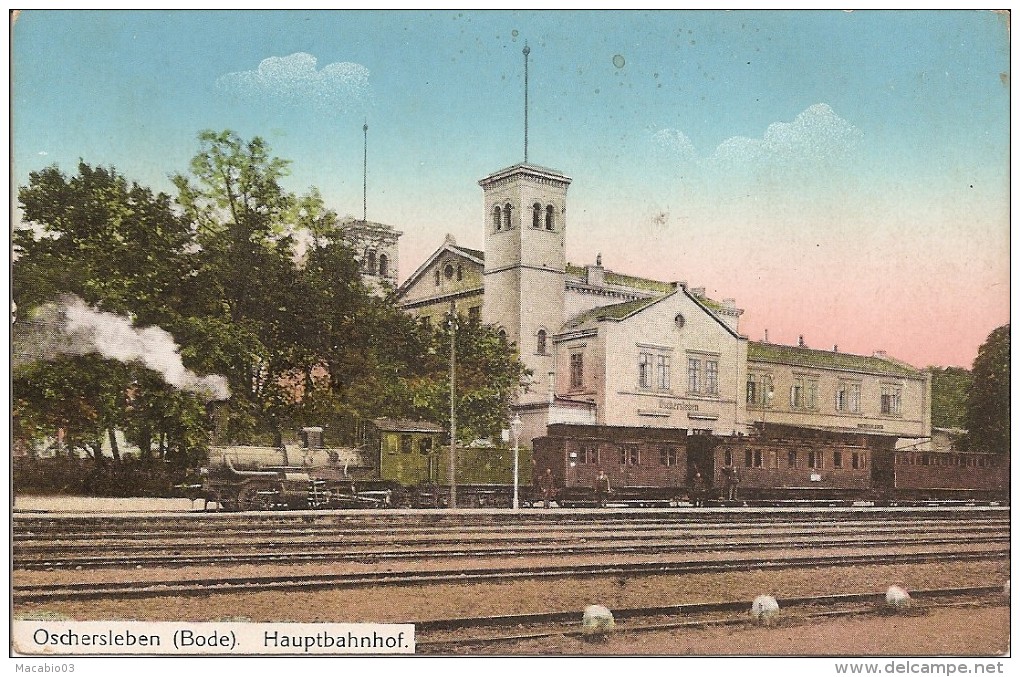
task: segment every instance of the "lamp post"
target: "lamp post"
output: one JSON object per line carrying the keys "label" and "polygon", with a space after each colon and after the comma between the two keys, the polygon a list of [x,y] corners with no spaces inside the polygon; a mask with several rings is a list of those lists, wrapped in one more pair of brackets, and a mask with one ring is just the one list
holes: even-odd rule
{"label": "lamp post", "polygon": [[456,441],[456,397],[455,393],[456,375],[456,344],[457,316],[454,303],[451,299],[449,315],[450,337],[450,441],[448,479],[450,491],[449,508],[454,511],[457,506],[456,477],[456,462],[457,458]]}
{"label": "lamp post", "polygon": [[763,381],[764,393],[763,391],[762,414],[762,436],[764,439],[765,433],[766,414],[774,397],[773,383],[771,375],[766,375]]}
{"label": "lamp post", "polygon": [[512,507],[514,511],[519,511],[519,439],[522,423],[519,416],[516,412],[510,423],[510,428],[514,443],[513,470],[513,490]]}

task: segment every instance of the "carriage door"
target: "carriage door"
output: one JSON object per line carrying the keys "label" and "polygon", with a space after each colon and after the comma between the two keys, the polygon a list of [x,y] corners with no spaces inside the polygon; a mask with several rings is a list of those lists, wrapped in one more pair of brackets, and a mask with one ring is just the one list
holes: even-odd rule
{"label": "carriage door", "polygon": [[693,435],[687,437],[687,462],[686,477],[688,486],[692,485],[696,473],[700,473],[706,486],[712,485],[715,473],[714,440],[708,435]]}
{"label": "carriage door", "polygon": [[888,491],[895,489],[896,485],[895,474],[896,470],[895,465],[896,453],[892,451],[875,449],[870,452],[871,472],[871,479],[872,487],[877,490]]}

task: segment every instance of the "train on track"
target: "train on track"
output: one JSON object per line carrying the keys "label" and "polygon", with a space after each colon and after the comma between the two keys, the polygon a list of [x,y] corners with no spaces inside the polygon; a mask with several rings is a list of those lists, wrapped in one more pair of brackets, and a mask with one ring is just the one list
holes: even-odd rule
{"label": "train on track", "polygon": [[[533,451],[520,449],[518,461],[519,495],[522,506],[536,505],[546,492],[562,507],[620,504],[633,506],[835,504],[869,501],[877,505],[906,505],[924,502],[1008,503],[1009,496],[1009,454],[896,449],[896,437],[850,432],[826,431],[781,425],[760,426],[753,436],[688,435],[687,430],[556,424],[548,426],[547,435],[533,440]],[[445,507],[449,505],[449,449],[442,445],[442,428],[431,423],[378,418],[356,446],[330,448],[321,445],[321,428],[305,428],[301,445],[273,447],[212,446],[197,490],[200,496],[226,510],[307,509],[357,507]],[[458,447],[456,460],[457,504],[464,507],[510,507],[513,493],[513,450],[499,447]]]}

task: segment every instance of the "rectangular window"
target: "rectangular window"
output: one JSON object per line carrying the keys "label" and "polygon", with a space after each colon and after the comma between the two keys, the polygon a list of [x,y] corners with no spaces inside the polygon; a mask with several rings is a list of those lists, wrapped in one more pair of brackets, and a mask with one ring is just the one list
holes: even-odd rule
{"label": "rectangular window", "polygon": [[733,451],[730,449],[726,449],[724,455],[724,464],[728,466],[732,466],[733,462]]}
{"label": "rectangular window", "polygon": [[432,327],[432,318],[429,316],[423,316],[421,319],[422,322],[425,328],[430,328]]}
{"label": "rectangular window", "polygon": [[578,456],[579,463],[584,464],[599,464],[599,456],[597,447],[593,446],[584,446],[580,448]]}
{"label": "rectangular window", "polygon": [[474,322],[480,322],[480,306],[473,306],[468,309],[468,317],[469,321]]}
{"label": "rectangular window", "polygon": [[803,379],[799,378],[795,378],[790,390],[790,406],[794,409],[800,409],[804,407],[804,388]]}
{"label": "rectangular window", "polygon": [[571,389],[579,389],[583,387],[583,353],[572,353],[570,356],[570,385]]}
{"label": "rectangular window", "polygon": [[852,469],[858,470],[863,468],[863,457],[861,453],[857,452],[852,452]]}
{"label": "rectangular window", "polygon": [[640,465],[639,451],[637,445],[627,444],[620,446],[620,464],[634,466]]}
{"label": "rectangular window", "polygon": [[651,388],[651,354],[647,353],[639,353],[639,388],[643,388],[646,389]]}
{"label": "rectangular window", "polygon": [[411,453],[413,448],[413,436],[405,434],[400,436],[400,444],[401,452],[407,454]]}
{"label": "rectangular window", "polygon": [[663,466],[667,466],[671,467],[678,465],[678,456],[676,447],[667,446],[667,447],[660,447],[660,464]]}
{"label": "rectangular window", "polygon": [[806,382],[805,399],[805,407],[810,410],[814,410],[818,408],[818,398],[819,386],[817,380],[809,380]]}
{"label": "rectangular window", "polygon": [[693,358],[688,358],[688,391],[691,393],[699,393],[701,390],[701,378],[700,373],[701,363],[699,359]]}
{"label": "rectangular window", "polygon": [[745,450],[744,467],[753,467],[753,451],[749,449]]}
{"label": "rectangular window", "polygon": [[855,413],[859,413],[861,410],[860,406],[861,398],[861,384],[857,383],[848,384],[848,411]]}
{"label": "rectangular window", "polygon": [[705,392],[708,394],[714,395],[718,394],[718,361],[714,360],[706,360],[705,365]]}
{"label": "rectangular window", "polygon": [[833,451],[833,468],[843,468],[842,452],[840,451]]}
{"label": "rectangular window", "polygon": [[808,467],[814,469],[822,469],[822,452],[815,450],[808,450]]}
{"label": "rectangular window", "polygon": [[670,388],[670,364],[668,355],[657,355],[656,370],[657,386],[659,390],[668,391]]}
{"label": "rectangular window", "polygon": [[787,468],[797,468],[797,450],[789,450],[787,456]]}
{"label": "rectangular window", "polygon": [[897,415],[901,413],[901,388],[894,386],[882,386],[881,393],[881,413],[888,415]]}
{"label": "rectangular window", "polygon": [[758,449],[754,451],[754,456],[753,461],[754,467],[759,468],[763,467],[763,454],[762,450]]}
{"label": "rectangular window", "polygon": [[757,395],[757,384],[752,374],[748,379],[746,393],[746,404],[758,404]]}

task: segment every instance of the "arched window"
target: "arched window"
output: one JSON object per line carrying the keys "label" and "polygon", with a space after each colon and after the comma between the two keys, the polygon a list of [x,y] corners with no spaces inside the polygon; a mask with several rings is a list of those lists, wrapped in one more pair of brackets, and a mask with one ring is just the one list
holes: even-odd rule
{"label": "arched window", "polygon": [[542,355],[546,354],[547,350],[547,333],[545,329],[540,329],[537,333],[537,353]]}
{"label": "arched window", "polygon": [[504,221],[504,226],[506,230],[512,229],[512,205],[508,202],[504,207],[503,211]]}
{"label": "arched window", "polygon": [[365,264],[366,270],[369,274],[375,274],[376,270],[376,252],[373,250],[369,250],[366,254],[366,260]]}
{"label": "arched window", "polygon": [[379,277],[387,277],[389,273],[388,264],[389,263],[387,255],[381,254],[379,257]]}
{"label": "arched window", "polygon": [[496,205],[493,210],[493,221],[496,231],[500,231],[502,227],[502,215],[500,206]]}
{"label": "arched window", "polygon": [[551,231],[555,229],[555,219],[554,215],[555,211],[553,205],[548,205],[546,208],[545,229]]}
{"label": "arched window", "polygon": [[437,268],[434,273],[435,285],[436,286],[440,286],[440,280],[441,274],[439,269]]}
{"label": "arched window", "polygon": [[456,273],[458,282],[459,281],[463,280],[463,268],[461,264],[458,264],[457,266]]}
{"label": "arched window", "polygon": [[498,332],[499,335],[502,340],[505,341],[507,340],[507,333],[504,328],[503,330],[502,327]]}
{"label": "arched window", "polygon": [[447,280],[452,279],[454,274],[454,270],[453,265],[449,263],[445,265],[443,273]]}
{"label": "arched window", "polygon": [[535,203],[532,208],[533,212],[533,220],[532,227],[536,229],[541,228],[541,222],[542,208],[539,203]]}

